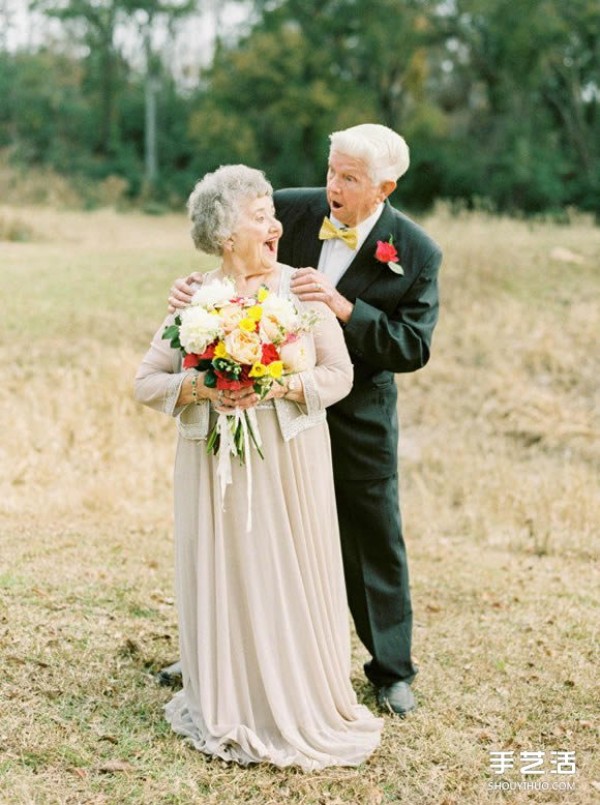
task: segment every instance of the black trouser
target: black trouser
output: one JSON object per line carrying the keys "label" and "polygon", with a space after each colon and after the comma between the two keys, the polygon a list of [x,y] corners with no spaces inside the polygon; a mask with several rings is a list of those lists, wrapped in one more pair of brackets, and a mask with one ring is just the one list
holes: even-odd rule
{"label": "black trouser", "polygon": [[358,637],[373,657],[365,666],[365,672],[370,681],[377,686],[390,684],[399,680],[410,682],[417,672],[411,660],[412,612],[406,551],[402,532],[398,493],[398,479],[396,474],[389,478],[369,480],[334,480],[348,600]]}

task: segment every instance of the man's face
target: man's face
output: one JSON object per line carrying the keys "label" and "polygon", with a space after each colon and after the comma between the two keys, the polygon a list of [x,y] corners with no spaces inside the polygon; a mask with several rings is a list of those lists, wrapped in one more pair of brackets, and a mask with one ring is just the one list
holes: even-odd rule
{"label": "man's face", "polygon": [[387,185],[395,186],[393,182],[384,182],[379,185],[373,184],[364,161],[348,155],[334,151],[330,154],[326,185],[327,199],[332,213],[338,221],[349,227],[354,227],[370,216],[391,191],[387,189]]}

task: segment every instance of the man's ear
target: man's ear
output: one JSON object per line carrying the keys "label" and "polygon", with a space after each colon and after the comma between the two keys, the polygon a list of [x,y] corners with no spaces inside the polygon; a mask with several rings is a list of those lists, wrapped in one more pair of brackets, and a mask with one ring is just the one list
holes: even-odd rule
{"label": "man's ear", "polygon": [[380,183],[381,202],[388,198],[390,194],[394,191],[397,185],[396,181],[390,180],[386,180]]}

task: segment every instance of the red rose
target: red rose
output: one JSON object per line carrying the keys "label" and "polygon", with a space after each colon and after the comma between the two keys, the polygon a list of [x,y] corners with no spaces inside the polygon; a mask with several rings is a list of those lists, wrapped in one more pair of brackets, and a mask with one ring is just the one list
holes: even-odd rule
{"label": "red rose", "polygon": [[261,362],[265,365],[267,365],[274,361],[279,360],[279,354],[277,348],[273,344],[269,343],[262,344],[262,349]]}
{"label": "red rose", "polygon": [[198,363],[200,359],[200,356],[191,352],[190,354],[186,354],[183,360],[183,369],[195,368]]}
{"label": "red rose", "polygon": [[202,360],[213,360],[217,341],[215,341],[208,346],[202,354],[197,357]]}
{"label": "red rose", "polygon": [[254,385],[252,380],[243,381],[239,380],[231,380],[221,376],[218,376],[216,387],[219,390],[238,390]]}
{"label": "red rose", "polygon": [[384,263],[393,262],[398,262],[398,254],[394,245],[390,242],[378,241],[375,256],[376,259]]}
{"label": "red rose", "polygon": [[252,386],[254,382],[253,379],[248,376],[251,367],[243,366],[240,374],[237,379],[232,379],[227,376],[227,373],[220,370],[215,370],[215,374],[217,378],[216,388],[219,390],[239,390],[246,387]]}

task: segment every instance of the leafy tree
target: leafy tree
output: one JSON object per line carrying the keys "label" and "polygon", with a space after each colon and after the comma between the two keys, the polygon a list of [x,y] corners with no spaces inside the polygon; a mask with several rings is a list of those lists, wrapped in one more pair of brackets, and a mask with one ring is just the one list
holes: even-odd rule
{"label": "leafy tree", "polygon": [[71,27],[73,38],[82,42],[87,48],[86,60],[88,67],[88,80],[98,83],[100,116],[95,150],[102,154],[110,154],[116,150],[119,132],[115,102],[121,62],[115,43],[115,31],[121,10],[119,0],[38,0],[34,0],[33,7],[61,20]]}
{"label": "leafy tree", "polygon": [[533,211],[585,199],[580,186],[599,188],[600,124],[598,105],[600,94],[600,10],[596,3],[580,0],[565,3],[560,0],[543,0],[515,5],[505,0],[456,0],[449,23],[454,43],[460,43],[460,59],[454,61],[454,69],[467,87],[466,99],[471,112],[462,135],[485,149],[488,156],[479,175],[478,190],[487,190],[502,208],[518,208]]}
{"label": "leafy tree", "polygon": [[279,185],[290,183],[311,183],[321,180],[314,168],[326,150],[326,137],[339,106],[338,98],[323,76],[328,61],[323,52],[313,48],[295,27],[285,26],[279,31],[257,30],[233,49],[220,46],[211,69],[203,76],[207,86],[195,98],[189,126],[189,135],[195,146],[197,172],[216,168],[220,163],[242,160],[265,168],[272,181]]}
{"label": "leafy tree", "polygon": [[[6,39],[0,41],[0,144],[26,163],[36,160],[99,180],[114,172],[127,178],[132,194],[172,200],[185,196],[200,174],[226,162],[241,161],[264,168],[276,186],[322,183],[330,131],[368,120],[387,124],[405,135],[411,149],[411,169],[398,188],[404,205],[425,207],[439,196],[474,203],[483,196],[499,209],[532,212],[574,204],[600,213],[600,10],[596,0],[537,0],[516,4],[507,0],[242,0],[251,12],[233,37],[220,32],[211,65],[199,72],[196,91],[176,85],[162,43],[171,39],[177,21],[203,7],[201,0],[30,0],[30,4],[62,21],[64,36],[35,52],[6,52]],[[225,15],[228,4],[210,4]]]}
{"label": "leafy tree", "polygon": [[327,150],[327,136],[332,130],[368,120],[381,122],[403,131],[426,127],[429,122],[439,128],[443,113],[437,116],[428,101],[428,50],[441,36],[424,12],[434,5],[426,0],[361,0],[284,0],[280,3],[256,2],[257,20],[247,36],[227,46],[221,45],[210,69],[202,77],[202,88],[195,99],[189,134],[198,144],[198,166],[207,169],[233,158],[245,158],[265,167],[276,185],[322,183]]}
{"label": "leafy tree", "polygon": [[105,155],[116,155],[120,144],[121,122],[118,118],[118,95],[123,89],[128,71],[127,66],[117,48],[115,36],[118,26],[132,21],[140,37],[145,65],[145,95],[146,101],[145,124],[146,177],[149,182],[155,181],[157,170],[156,135],[156,93],[161,73],[160,59],[152,44],[154,28],[162,24],[168,29],[179,18],[189,14],[196,9],[196,0],[34,0],[34,6],[48,14],[74,26],[72,35],[87,46],[86,61],[89,67],[88,78],[91,85],[99,87],[100,117],[96,150]]}
{"label": "leafy tree", "polygon": [[4,101],[0,106],[0,144],[12,147],[16,157],[23,162],[52,162],[66,172],[72,167],[71,159],[74,150],[85,149],[93,133],[92,112],[90,104],[82,95],[83,71],[79,61],[67,55],[45,50],[35,54],[0,54],[0,93]]}

